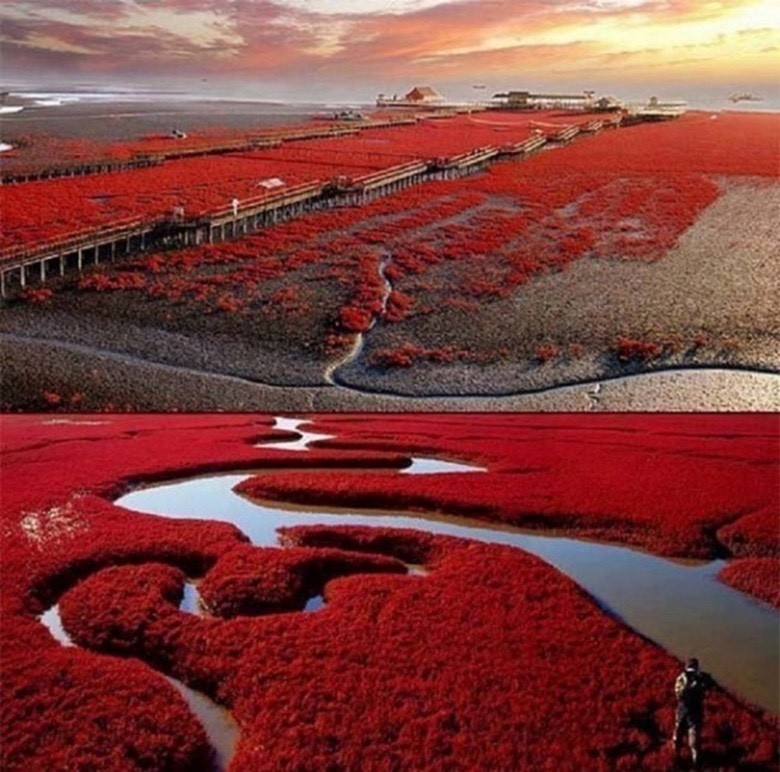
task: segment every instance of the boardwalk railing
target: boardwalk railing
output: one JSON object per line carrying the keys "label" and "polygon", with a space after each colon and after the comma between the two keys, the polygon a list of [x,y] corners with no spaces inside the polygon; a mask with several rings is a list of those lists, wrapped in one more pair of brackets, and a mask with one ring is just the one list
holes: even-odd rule
{"label": "boardwalk railing", "polygon": [[425,174],[428,169],[428,163],[421,161],[413,161],[356,177],[354,181],[353,189],[372,191]]}
{"label": "boardwalk railing", "polygon": [[570,141],[580,133],[580,128],[574,124],[570,126],[566,126],[551,135],[550,139],[558,143]]}
{"label": "boardwalk railing", "polygon": [[13,272],[17,275],[19,289],[25,289],[30,278],[36,275],[41,284],[45,283],[51,269],[63,277],[67,268],[72,267],[81,271],[86,264],[98,264],[101,260],[101,250],[103,258],[110,260],[141,250],[154,241],[153,236],[161,224],[161,220],[150,220],[143,218],[135,218],[112,223],[108,226],[75,231],[61,237],[48,239],[29,246],[9,247],[0,250],[0,297],[5,298],[7,294],[7,279]]}
{"label": "boardwalk railing", "polygon": [[[335,122],[330,124],[294,129],[271,130],[255,136],[197,146],[174,146],[169,149],[145,152],[139,151],[126,158],[103,157],[85,161],[64,162],[35,169],[5,172],[0,177],[3,184],[22,183],[31,181],[123,171],[160,165],[166,161],[280,147],[283,143],[355,135],[365,130],[415,124],[418,118],[411,116],[364,121],[358,124]],[[180,142],[172,138],[171,143]]]}
{"label": "boardwalk railing", "polygon": [[20,247],[7,247],[0,249],[0,265],[4,265],[12,261],[16,263],[39,260],[42,254],[52,254],[58,252],[76,250],[82,245],[88,242],[97,242],[114,240],[118,237],[124,237],[128,234],[135,234],[145,230],[150,230],[150,221],[138,217],[114,222],[108,226],[86,228],[70,232],[62,236],[50,238],[32,245],[24,245]]}

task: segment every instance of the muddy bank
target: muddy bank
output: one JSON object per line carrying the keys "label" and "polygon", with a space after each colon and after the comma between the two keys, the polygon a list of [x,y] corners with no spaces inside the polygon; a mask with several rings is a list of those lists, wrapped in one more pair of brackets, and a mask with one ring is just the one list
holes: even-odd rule
{"label": "muddy bank", "polygon": [[[34,146],[37,137],[55,137],[63,139],[86,139],[98,141],[121,141],[135,139],[151,134],[168,134],[173,127],[195,134],[216,129],[228,129],[246,131],[304,123],[324,108],[316,105],[228,101],[188,98],[173,94],[168,98],[162,95],[155,99],[76,101],[66,101],[61,104],[39,105],[32,99],[17,99],[24,110],[2,116],[0,123],[4,139],[13,138]],[[23,166],[24,154],[19,159],[9,158],[3,161],[3,171],[13,171],[15,166]]]}
{"label": "muddy bank", "polygon": [[[483,305],[478,315],[447,310],[393,324],[379,324],[367,337],[361,356],[339,371],[340,383],[357,388],[410,395],[454,393],[500,394],[513,391],[531,391],[568,383],[597,380],[635,372],[704,365],[777,371],[780,366],[780,326],[774,300],[780,292],[775,252],[780,239],[780,224],[775,216],[780,206],[780,187],[731,181],[717,203],[711,205],[664,258],[656,262],[580,260],[560,272],[535,278],[507,300]],[[470,351],[469,357],[446,366],[416,360],[411,367],[384,368],[373,365],[382,354],[410,342],[425,351],[449,348]],[[646,361],[623,362],[614,349],[620,336],[660,346],[660,352]],[[503,349],[507,352],[498,359],[492,352]],[[542,363],[538,352],[548,349]]]}
{"label": "muddy bank", "polygon": [[[325,384],[324,371],[329,360],[316,333],[312,333],[313,319],[291,326],[229,317],[194,313],[180,318],[178,326],[155,322],[153,312],[144,319],[141,307],[143,299],[119,292],[109,298],[86,296],[80,313],[78,296],[70,295],[51,309],[20,307],[5,315],[0,327],[3,336],[3,348],[16,346],[18,337],[44,342],[49,341],[80,349],[85,356],[92,349],[96,354],[103,351],[141,362],[179,367],[285,386],[313,386]],[[42,376],[51,363],[46,357],[46,364],[37,363]],[[96,313],[91,309],[104,300],[104,305]],[[155,311],[165,314],[161,301]]]}
{"label": "muddy bank", "polygon": [[[410,398],[357,392],[334,386],[310,387],[274,387],[239,378],[146,362],[109,352],[84,351],[77,346],[31,340],[2,341],[0,349],[0,405],[2,409],[34,411],[44,409],[85,410],[108,409],[150,411],[381,411],[685,411],[699,410],[768,411],[776,409],[780,387],[780,375],[716,369],[670,371],[556,388],[530,394],[509,395],[502,397],[454,397]],[[55,395],[56,402],[47,401],[46,393]]]}
{"label": "muddy bank", "polygon": [[[774,254],[780,230],[774,214],[780,206],[780,187],[747,180],[724,181],[725,191],[663,259],[653,262],[582,259],[560,272],[537,277],[502,301],[484,302],[473,312],[445,309],[393,323],[379,320],[360,340],[347,334],[335,348],[327,341],[338,328],[338,310],[347,300],[345,285],[329,275],[328,265],[315,263],[273,279],[267,296],[237,313],[226,313],[135,292],[80,292],[66,284],[43,306],[9,305],[1,319],[4,409],[45,410],[44,392],[61,395],[73,409],[208,410],[272,409],[277,410],[485,410],[773,410],[777,404],[777,380],[768,374],[780,371],[780,326],[773,301],[780,292]],[[438,364],[420,356],[408,367],[376,367],[376,354],[410,343],[424,350],[458,349],[469,353],[462,359]],[[620,337],[658,347],[653,356],[624,361],[615,347]],[[303,287],[307,301],[296,311],[276,307],[268,299],[275,293]],[[377,254],[377,278],[387,280],[382,271],[392,254]],[[649,380],[621,377],[650,372],[658,374]],[[688,372],[701,367],[734,372]]]}

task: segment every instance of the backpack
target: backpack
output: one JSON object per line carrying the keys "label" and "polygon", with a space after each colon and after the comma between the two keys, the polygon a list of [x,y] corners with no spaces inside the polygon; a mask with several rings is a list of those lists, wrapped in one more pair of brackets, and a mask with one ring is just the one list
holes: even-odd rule
{"label": "backpack", "polygon": [[678,700],[686,704],[696,704],[700,703],[708,686],[706,677],[700,671],[684,670],[678,677],[675,683],[675,695]]}

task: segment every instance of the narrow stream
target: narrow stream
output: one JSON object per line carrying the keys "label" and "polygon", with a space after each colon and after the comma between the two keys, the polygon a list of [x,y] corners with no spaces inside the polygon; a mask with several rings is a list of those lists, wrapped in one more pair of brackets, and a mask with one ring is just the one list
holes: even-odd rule
{"label": "narrow stream", "polygon": [[[682,660],[697,655],[705,668],[726,688],[777,714],[778,710],[778,652],[780,633],[776,612],[714,579],[725,561],[702,563],[670,560],[625,547],[569,538],[545,536],[475,520],[419,514],[407,515],[386,513],[305,511],[274,504],[254,502],[236,495],[232,488],[252,475],[246,473],[186,479],[137,490],[115,501],[121,507],[166,517],[219,520],[236,524],[256,545],[271,546],[277,544],[276,528],[295,525],[357,525],[408,528],[522,548],[538,556],[571,577],[613,615]],[[432,473],[435,461],[425,461],[426,473]]]}
{"label": "narrow stream", "polygon": [[[193,713],[201,722],[213,751],[213,772],[221,772],[226,769],[235,751],[239,734],[237,725],[231,713],[202,693],[192,689],[182,682],[165,674],[163,677],[182,695]],[[62,646],[70,647],[75,645],[63,626],[58,604],[48,609],[39,619],[45,625],[52,635]],[[187,581],[181,609],[193,613],[200,613],[196,587]]]}
{"label": "narrow stream", "polygon": [[306,421],[285,417],[276,417],[273,428],[285,431],[297,433],[298,438],[276,441],[259,443],[254,447],[273,449],[282,449],[286,451],[309,451],[308,444],[319,440],[330,439],[333,435],[325,435],[305,431],[299,428],[301,424],[307,423]]}
{"label": "narrow stream", "polygon": [[[212,371],[148,360],[108,349],[51,338],[0,332],[0,343],[19,344],[36,350],[40,346],[91,357],[98,357],[133,368],[149,368],[152,377],[157,371],[168,375],[198,378],[205,384],[248,389],[246,400],[251,400],[255,390],[269,389],[304,395],[315,404],[334,386],[365,398],[370,408],[384,398],[409,401],[396,403],[396,409],[425,409],[421,405],[440,405],[442,410],[467,409],[473,412],[511,409],[517,411],[560,409],[577,412],[580,408],[572,406],[571,395],[591,409],[630,410],[643,403],[649,410],[677,411],[695,404],[700,410],[702,390],[710,394],[709,406],[712,410],[775,411],[777,402],[778,373],[755,367],[724,367],[717,364],[673,367],[628,375],[603,376],[597,380],[565,382],[528,390],[508,390],[495,393],[443,393],[414,395],[363,388],[335,382],[332,374],[347,360],[351,361],[362,344],[359,335],[345,358],[330,364],[324,371],[325,386],[285,385]],[[263,403],[272,407],[281,400],[289,406],[289,399],[283,399],[271,392]],[[353,408],[356,403],[349,401],[342,404]],[[538,403],[540,397],[550,400]]]}
{"label": "narrow stream", "polygon": [[370,331],[385,314],[393,288],[386,272],[387,267],[392,263],[392,256],[388,253],[382,253],[377,270],[383,286],[380,312],[374,316],[368,329],[364,332],[357,333],[353,344],[344,356],[327,368],[324,375],[327,383],[354,391],[354,388],[341,382],[337,376],[337,371],[349,364],[359,357],[364,347],[366,336]]}

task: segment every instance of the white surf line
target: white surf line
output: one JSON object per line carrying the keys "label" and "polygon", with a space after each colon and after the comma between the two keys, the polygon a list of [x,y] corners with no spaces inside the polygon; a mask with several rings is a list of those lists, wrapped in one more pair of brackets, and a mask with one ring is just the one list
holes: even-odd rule
{"label": "white surf line", "polygon": [[[179,680],[167,675],[160,674],[179,691],[195,716],[201,723],[214,753],[213,768],[214,772],[222,772],[227,769],[228,764],[234,753],[239,734],[239,729],[229,710],[221,706],[202,693],[191,688]],[[59,604],[55,604],[44,612],[38,619],[48,629],[53,638],[64,647],[75,647],[76,645],[64,628],[59,611]]]}
{"label": "white surf line", "polygon": [[[81,95],[74,92],[56,92],[30,91],[25,90],[21,91],[11,91],[9,96],[27,99],[40,100],[45,100],[68,101],[75,102],[80,100]],[[89,96],[89,93],[84,93],[84,96]]]}
{"label": "white surf line", "polygon": [[533,553],[574,580],[610,614],[680,659],[696,655],[724,687],[777,714],[778,710],[778,649],[780,645],[780,630],[777,612],[715,579],[725,562],[718,560],[692,566],[627,547],[535,533],[468,518],[444,517],[426,513],[396,514],[385,512],[338,512],[292,509],[278,503],[255,502],[237,495],[232,488],[253,475],[244,472],[178,480],[133,491],[117,499],[114,504],[140,512],[171,518],[215,520],[234,524],[257,546],[278,546],[277,528],[295,526],[336,526],[353,525],[386,528],[405,528],[514,547]]}

